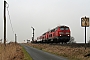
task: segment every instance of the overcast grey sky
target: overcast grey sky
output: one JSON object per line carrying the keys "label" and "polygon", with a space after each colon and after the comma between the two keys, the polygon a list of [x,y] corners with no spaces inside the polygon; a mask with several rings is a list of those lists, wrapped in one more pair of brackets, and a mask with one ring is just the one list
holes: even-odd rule
{"label": "overcast grey sky", "polygon": [[[73,36],[74,37],[76,42],[84,42],[84,28],[81,27],[81,17],[85,16],[90,17],[90,0],[6,0],[9,4],[9,8],[11,20],[13,25],[13,28],[18,37],[18,42],[22,42],[27,39],[31,39],[32,35],[32,31],[31,27],[32,25],[35,29],[35,38],[39,36],[43,33],[49,29],[56,27],[58,25],[66,25],[70,27],[71,31],[71,36]],[[3,14],[3,0],[0,0],[0,38],[4,39],[3,38],[3,21],[4,23]],[[11,28],[10,21],[8,17],[8,15],[6,15],[7,19],[7,40],[10,41],[14,41],[14,35]],[[90,28],[87,28],[87,40],[89,40],[90,34]]]}

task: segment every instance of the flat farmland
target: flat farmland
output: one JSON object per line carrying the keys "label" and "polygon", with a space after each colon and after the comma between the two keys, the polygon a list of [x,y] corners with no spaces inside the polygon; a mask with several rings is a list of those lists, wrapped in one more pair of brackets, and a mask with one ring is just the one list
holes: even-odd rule
{"label": "flat farmland", "polygon": [[35,48],[48,52],[54,54],[68,58],[70,60],[90,60],[90,48],[88,43],[87,46],[88,46],[86,50],[85,51],[84,44],[62,44],[64,45],[60,44],[62,45],[58,44],[35,44],[31,43],[27,43],[25,44]]}

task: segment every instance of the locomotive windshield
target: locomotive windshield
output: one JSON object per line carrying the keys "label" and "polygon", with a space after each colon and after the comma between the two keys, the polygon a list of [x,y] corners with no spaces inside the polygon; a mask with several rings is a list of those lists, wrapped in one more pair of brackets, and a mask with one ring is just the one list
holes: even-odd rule
{"label": "locomotive windshield", "polygon": [[62,28],[61,26],[60,30],[64,30],[63,26]]}
{"label": "locomotive windshield", "polygon": [[60,27],[60,30],[69,30],[69,27],[65,27],[64,26]]}
{"label": "locomotive windshield", "polygon": [[65,30],[69,30],[68,26],[67,28],[66,26]]}

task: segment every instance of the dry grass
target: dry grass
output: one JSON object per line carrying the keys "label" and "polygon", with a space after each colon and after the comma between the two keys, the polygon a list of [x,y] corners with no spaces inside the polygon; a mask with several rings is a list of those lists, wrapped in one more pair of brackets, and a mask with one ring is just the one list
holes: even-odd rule
{"label": "dry grass", "polygon": [[24,57],[24,55],[21,49],[23,48],[17,44],[13,43],[9,43],[11,44],[7,44],[6,47],[2,44],[0,44],[0,60],[22,60]]}
{"label": "dry grass", "polygon": [[32,43],[26,45],[28,45],[39,49],[42,50],[43,50],[57,55],[66,57],[70,59],[71,60],[90,60],[90,56],[86,57],[84,57],[85,55],[90,54],[90,48],[87,48],[85,51],[84,47],[75,47],[77,48],[73,47],[74,48],[67,46],[62,46],[56,45],[42,44],[30,44]]}
{"label": "dry grass", "polygon": [[22,50],[24,54],[24,59],[22,60],[32,60],[32,58],[29,54],[25,49],[26,48],[22,47]]}

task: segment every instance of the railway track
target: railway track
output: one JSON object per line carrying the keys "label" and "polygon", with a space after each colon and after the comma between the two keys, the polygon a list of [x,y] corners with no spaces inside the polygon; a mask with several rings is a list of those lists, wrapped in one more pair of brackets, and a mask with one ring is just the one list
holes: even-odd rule
{"label": "railway track", "polygon": [[[85,47],[85,43],[70,43],[66,44],[54,43],[48,43],[51,45],[55,45],[64,46],[77,47]],[[87,42],[86,47],[90,47],[90,44],[88,43]],[[37,44],[47,44],[45,43],[34,43]]]}
{"label": "railway track", "polygon": [[[68,43],[70,44],[49,44],[52,45],[56,45],[65,46],[76,47],[85,47],[85,43],[70,43],[72,44]],[[90,47],[90,43],[89,45],[87,42],[86,47]]]}

